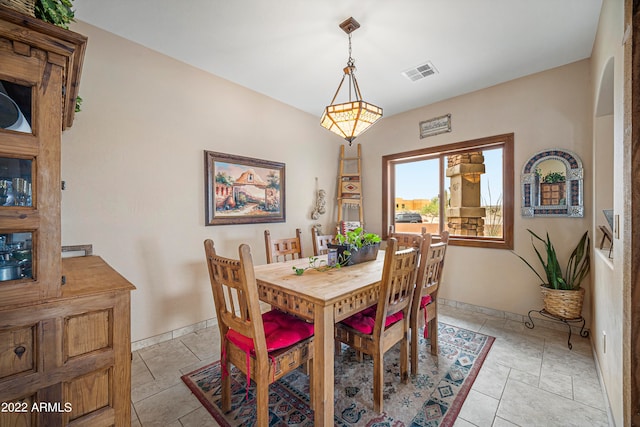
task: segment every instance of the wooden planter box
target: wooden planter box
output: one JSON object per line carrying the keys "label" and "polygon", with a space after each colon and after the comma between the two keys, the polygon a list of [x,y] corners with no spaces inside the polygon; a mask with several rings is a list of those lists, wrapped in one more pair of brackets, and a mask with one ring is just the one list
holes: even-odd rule
{"label": "wooden planter box", "polygon": [[357,251],[350,251],[352,255],[345,255],[344,252],[348,250],[348,245],[328,244],[329,249],[337,249],[338,261],[342,266],[348,266],[368,261],[376,260],[379,251],[380,243],[377,243],[373,245],[364,246]]}

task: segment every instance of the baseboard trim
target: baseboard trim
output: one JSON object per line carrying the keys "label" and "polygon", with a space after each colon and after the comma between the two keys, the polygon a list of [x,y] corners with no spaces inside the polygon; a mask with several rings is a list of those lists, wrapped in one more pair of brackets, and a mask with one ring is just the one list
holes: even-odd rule
{"label": "baseboard trim", "polygon": [[606,408],[606,411],[610,427],[615,427],[616,425],[606,387],[597,355],[595,347],[592,346],[592,352],[598,378],[601,388]]}
{"label": "baseboard trim", "polygon": [[[529,320],[528,316],[510,312],[504,311],[452,300],[448,300],[443,298],[438,298],[438,303],[441,304],[462,309],[468,311],[482,313],[490,316],[524,323],[524,322]],[[572,337],[575,333],[578,337],[581,329],[579,326],[566,324],[560,321],[556,321],[538,316],[532,316],[534,321],[534,327],[538,326],[560,331],[564,331],[568,332],[568,327],[571,327],[572,333]],[[585,326],[584,330],[589,332],[589,328]]]}
{"label": "baseboard trim", "polygon": [[157,335],[140,340],[134,341],[131,344],[131,350],[132,352],[180,337],[199,330],[218,325],[217,318],[213,318],[180,328]]}
{"label": "baseboard trim", "polygon": [[[131,346],[133,352],[162,342],[171,340],[205,328],[217,326],[217,318],[211,318],[206,320],[144,339],[132,342]],[[482,313],[491,316],[521,322],[528,320],[528,316],[519,314],[508,312],[448,299],[438,298],[438,303],[472,312]],[[551,329],[563,331],[567,331],[567,325],[558,321],[549,320],[539,317],[535,317],[535,326],[539,326]],[[579,334],[580,328],[572,325],[572,333]],[[266,305],[262,308],[269,309]]]}

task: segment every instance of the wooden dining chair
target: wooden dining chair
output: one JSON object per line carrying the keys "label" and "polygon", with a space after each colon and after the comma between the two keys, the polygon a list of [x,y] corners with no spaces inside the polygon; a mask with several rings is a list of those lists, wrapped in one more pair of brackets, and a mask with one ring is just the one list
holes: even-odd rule
{"label": "wooden dining chair", "polygon": [[423,240],[419,267],[416,282],[416,290],[412,304],[410,320],[411,338],[411,375],[417,375],[419,340],[418,335],[420,327],[424,326],[424,338],[430,337],[431,355],[438,356],[438,312],[437,301],[438,291],[441,284],[445,258],[449,235],[448,231],[443,231],[440,236],[425,235]]}
{"label": "wooden dining chair", "polygon": [[376,306],[364,310],[336,324],[335,331],[335,339],[352,347],[357,351],[372,356],[374,368],[374,382],[373,387],[374,403],[374,410],[379,413],[383,411],[383,378],[384,368],[383,364],[384,354],[397,343],[401,341],[400,364],[400,375],[403,383],[408,383],[409,355],[409,327],[410,311],[418,264],[418,250],[414,248],[397,250],[398,243],[396,239],[390,238],[387,243],[378,302]]}
{"label": "wooden dining chair", "polygon": [[297,228],[295,237],[274,239],[272,238],[268,229],[264,231],[266,255],[269,264],[290,259],[295,259],[302,258],[301,229]]}
{"label": "wooden dining chair", "polygon": [[[214,243],[211,239],[206,239],[204,245],[221,339],[222,391],[222,410],[227,413],[231,408],[231,397],[230,364],[235,366],[247,377],[247,397],[250,378],[256,382],[256,417],[258,426],[265,427],[269,425],[269,413],[268,409],[269,385],[289,372],[306,363],[311,365],[313,354],[313,324],[304,321],[292,315],[276,310],[261,314],[257,287],[250,247],[243,243],[239,248],[239,260],[225,258],[216,254]],[[313,372],[312,366],[308,366],[309,372]]]}
{"label": "wooden dining chair", "polygon": [[405,248],[415,247],[419,249],[421,246],[423,238],[426,234],[426,227],[422,227],[421,234],[414,233],[398,232],[394,232],[394,225],[389,226],[388,238],[395,238],[398,242],[398,246],[400,249]]}
{"label": "wooden dining chair", "polygon": [[324,235],[319,234],[316,228],[312,226],[312,240],[313,244],[314,256],[324,255],[328,253],[328,244],[334,242],[335,236],[330,234]]}

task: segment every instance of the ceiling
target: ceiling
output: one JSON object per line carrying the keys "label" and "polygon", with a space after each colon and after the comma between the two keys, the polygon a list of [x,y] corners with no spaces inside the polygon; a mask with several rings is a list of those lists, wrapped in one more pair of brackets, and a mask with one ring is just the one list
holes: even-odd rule
{"label": "ceiling", "polygon": [[[338,25],[352,15],[362,26],[352,34],[353,57],[357,68],[356,75],[364,99],[383,108],[386,117],[418,107],[590,57],[603,0],[272,0],[75,0],[76,19],[91,24],[319,117],[335,93],[348,57],[348,37]],[[413,83],[400,73],[430,61],[439,72]],[[347,100],[338,96],[338,103]]]}

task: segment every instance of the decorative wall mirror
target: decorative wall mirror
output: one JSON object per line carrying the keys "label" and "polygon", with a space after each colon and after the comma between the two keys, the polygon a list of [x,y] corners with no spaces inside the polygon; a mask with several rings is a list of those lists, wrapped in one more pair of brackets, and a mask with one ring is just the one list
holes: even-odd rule
{"label": "decorative wall mirror", "polygon": [[562,149],[547,149],[534,154],[524,165],[521,176],[522,192],[522,217],[549,216],[584,217],[583,196],[583,169],[581,159],[570,151]]}

